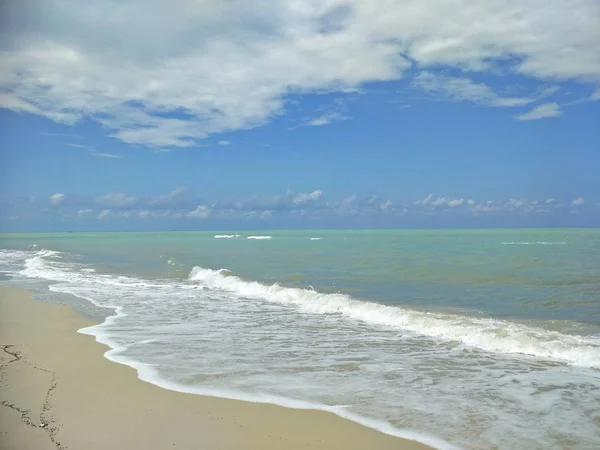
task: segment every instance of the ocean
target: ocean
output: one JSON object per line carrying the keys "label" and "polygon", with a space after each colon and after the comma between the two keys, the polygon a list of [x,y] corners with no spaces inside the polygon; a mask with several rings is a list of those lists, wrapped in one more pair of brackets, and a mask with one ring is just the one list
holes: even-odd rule
{"label": "ocean", "polygon": [[38,300],[69,304],[102,323],[81,331],[112,347],[107,358],[136,368],[141,379],[173,390],[302,408],[323,409],[390,434],[416,439],[442,449],[600,449],[600,229],[504,229],[500,230],[443,230],[188,232],[20,234],[0,234],[0,284],[21,286],[33,292]]}

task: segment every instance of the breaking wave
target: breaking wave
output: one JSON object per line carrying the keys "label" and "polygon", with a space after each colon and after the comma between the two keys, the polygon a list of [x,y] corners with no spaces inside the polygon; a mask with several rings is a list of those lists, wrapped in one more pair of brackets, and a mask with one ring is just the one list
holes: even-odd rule
{"label": "breaking wave", "polygon": [[571,335],[511,322],[488,318],[479,318],[457,315],[417,311],[354,299],[347,295],[339,293],[322,293],[313,290],[297,288],[287,288],[276,284],[268,285],[253,281],[245,281],[223,269],[217,270],[207,269],[195,266],[188,275],[190,280],[206,288],[228,292],[242,298],[262,299],[271,302],[298,307],[301,312],[315,314],[340,314],[350,319],[376,325],[395,328],[401,331],[448,341],[457,341],[467,346],[489,352],[509,354],[521,354],[561,361],[578,366],[600,368],[600,339]]}

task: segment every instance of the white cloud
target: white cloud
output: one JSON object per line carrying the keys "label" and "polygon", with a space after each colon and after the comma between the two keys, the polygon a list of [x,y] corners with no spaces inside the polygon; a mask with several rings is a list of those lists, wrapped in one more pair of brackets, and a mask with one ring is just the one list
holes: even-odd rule
{"label": "white cloud", "polygon": [[191,218],[206,219],[211,215],[211,209],[206,206],[202,205],[198,205],[195,210],[191,211],[186,214],[186,216]]}
{"label": "white cloud", "polygon": [[536,120],[544,118],[548,118],[557,117],[562,115],[562,111],[557,103],[546,103],[533,108],[533,109],[528,112],[520,115],[515,116],[515,119],[525,121],[532,120]]}
{"label": "white cloud", "polygon": [[454,208],[463,205],[466,201],[469,205],[472,200],[466,200],[463,198],[456,199],[445,197],[437,196],[433,193],[430,193],[425,199],[415,202],[416,205],[440,207],[443,206]]}
{"label": "white cloud", "polygon": [[81,149],[92,150],[93,148],[92,146],[81,144],[71,143],[67,143],[66,145],[71,147]]}
{"label": "white cloud", "polygon": [[103,210],[99,213],[98,218],[100,220],[104,220],[102,219],[108,218],[111,216],[111,212],[112,211],[104,209],[106,210]]}
{"label": "white cloud", "polygon": [[297,194],[290,191],[291,200],[293,204],[298,205],[311,201],[315,201],[319,199],[322,195],[322,191],[318,189],[308,193],[299,193]]}
{"label": "white cloud", "polygon": [[341,202],[339,204],[339,209],[340,209],[344,210],[349,208],[354,202],[356,199],[356,195],[353,194],[353,195],[347,197],[341,200]]}
{"label": "white cloud", "polygon": [[420,205],[428,205],[433,200],[435,195],[434,193],[430,193],[425,199],[421,200],[415,202],[415,204]]}
{"label": "white cloud", "polygon": [[600,88],[599,88],[591,95],[590,99],[593,101],[597,101],[600,100]]}
{"label": "white cloud", "polygon": [[[411,204],[396,203],[376,195],[359,198],[353,194],[335,202],[323,202],[323,192],[319,189],[303,193],[289,191],[283,195],[244,198],[228,201],[212,202],[196,197],[184,187],[179,187],[166,194],[151,198],[138,198],[119,192],[111,192],[105,195],[91,198],[65,196],[59,193],[50,196],[47,200],[60,203],[64,218],[75,219],[122,220],[126,219],[175,220],[187,218],[221,220],[261,219],[266,220],[274,218],[291,219],[300,217],[311,220],[332,218],[336,216],[361,216],[366,219],[377,217],[385,221],[398,215],[416,218],[434,217],[440,215],[457,218],[477,217],[485,214],[518,217],[535,214],[541,217],[551,215],[558,217],[565,214],[594,211],[595,200],[586,202],[581,196],[571,201],[557,201],[552,198],[529,200],[522,198],[511,198],[507,200],[491,200],[480,202],[467,198],[455,198],[430,194],[423,199]],[[43,206],[33,203],[36,207],[47,213]],[[590,208],[583,207],[589,203]]]}
{"label": "white cloud", "polygon": [[486,202],[481,204],[477,204],[477,203],[471,206],[471,211],[475,212],[476,213],[485,213],[498,211],[502,209],[501,207],[497,205],[492,201],[488,201]]}
{"label": "white cloud", "polygon": [[456,207],[462,205],[465,201],[463,198],[459,199],[450,200],[447,202],[448,206],[452,207]]}
{"label": "white cloud", "polygon": [[466,101],[481,105],[499,107],[509,107],[522,106],[531,103],[535,99],[523,97],[504,97],[498,94],[485,84],[481,83],[477,83],[467,78],[446,76],[429,72],[422,72],[415,77],[413,84],[432,94],[458,101]]}
{"label": "white cloud", "polygon": [[101,196],[95,198],[95,203],[101,206],[108,207],[118,207],[116,208],[130,207],[134,205],[138,202],[137,198],[132,196],[128,196],[121,192],[115,192],[113,191]]}
{"label": "white cloud", "polygon": [[54,206],[57,206],[64,202],[64,201],[66,197],[64,194],[60,193],[55,193],[48,198],[49,203]]}
{"label": "white cloud", "polygon": [[389,200],[387,200],[383,202],[379,205],[379,207],[381,210],[385,210],[391,207],[394,204]]}
{"label": "white cloud", "polygon": [[221,146],[226,146],[231,145],[231,142],[226,140],[222,140],[217,143]]}
{"label": "white cloud", "polygon": [[170,192],[166,194],[158,196],[150,200],[150,204],[157,206],[162,206],[171,205],[175,203],[181,199],[184,195],[188,193],[188,188],[181,186],[174,189]]}
{"label": "white cloud", "polygon": [[122,156],[110,153],[99,152],[95,150],[91,150],[89,151],[90,155],[91,155],[95,157],[108,158],[121,158]]}
{"label": "white cloud", "polygon": [[[499,74],[516,73],[540,79],[571,80],[596,83],[600,80],[600,54],[597,50],[600,9],[598,0],[490,0],[486,2],[434,0],[345,0],[268,0],[216,2],[189,0],[167,2],[140,0],[121,1],[32,0],[25,2],[9,2],[2,12],[12,26],[0,28],[0,105],[5,108],[40,115],[67,125],[85,119],[95,120],[124,142],[155,147],[187,147],[210,134],[256,127],[284,112],[286,94],[328,91],[351,92],[365,83],[399,79],[414,63],[420,68],[442,67]],[[457,95],[485,102],[511,104],[522,100],[492,96],[483,86],[466,83]],[[331,118],[317,116],[311,125],[330,123]]]}
{"label": "white cloud", "polygon": [[297,126],[290,128],[294,129],[306,126],[321,126],[328,125],[332,123],[347,120],[351,118],[339,112],[330,112],[319,116],[313,119],[311,119]]}
{"label": "white cloud", "polygon": [[74,148],[86,150],[91,155],[95,157],[110,158],[121,158],[121,156],[115,154],[109,153],[100,152],[94,149],[94,147],[88,145],[73,143],[67,143],[66,145]]}
{"label": "white cloud", "polygon": [[93,210],[90,208],[84,208],[86,209],[81,209],[77,212],[77,216],[81,217],[84,216],[88,215],[93,213]]}
{"label": "white cloud", "polygon": [[40,132],[40,135],[51,137],[59,137],[78,138],[82,138],[82,136],[74,134],[68,133],[58,133],[44,132]]}

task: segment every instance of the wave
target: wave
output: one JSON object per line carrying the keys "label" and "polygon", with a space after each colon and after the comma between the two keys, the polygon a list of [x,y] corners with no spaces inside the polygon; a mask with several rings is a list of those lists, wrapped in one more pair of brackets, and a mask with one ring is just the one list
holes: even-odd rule
{"label": "wave", "polygon": [[51,257],[60,256],[61,254],[62,253],[57,251],[46,249],[41,249],[37,254],[37,256],[42,257]]}
{"label": "wave", "polygon": [[[144,363],[122,354],[130,345],[118,343],[112,335],[111,326],[128,315],[123,306],[99,301],[88,292],[95,292],[100,286],[132,289],[149,288],[154,290],[158,287],[180,287],[184,285],[164,285],[146,280],[123,276],[101,275],[79,268],[75,265],[62,263],[55,258],[63,254],[50,250],[41,250],[24,260],[25,268],[19,272],[27,277],[40,278],[59,282],[49,287],[50,291],[70,294],[86,300],[97,306],[114,309],[114,314],[106,318],[102,323],[78,330],[79,333],[95,336],[97,342],[107,345],[110,349],[103,355],[110,360],[134,368],[139,379],[170,390],[186,393],[258,403],[272,404],[295,409],[306,409],[327,411],[346,419],[390,435],[417,441],[440,450],[461,450],[457,447],[436,436],[405,428],[399,428],[384,420],[375,419],[347,410],[347,405],[331,405],[268,393],[246,392],[242,390],[195,386],[174,382],[163,376],[150,364]],[[232,277],[238,279],[230,272],[225,269],[218,271],[221,278]],[[86,285],[96,285],[92,290],[79,288]],[[124,293],[129,291],[116,291]]]}
{"label": "wave", "polygon": [[[78,330],[82,334],[95,336],[96,341],[112,348],[103,355],[111,361],[128,366],[136,370],[140,380],[150,383],[168,390],[211,397],[243,401],[253,403],[278,405],[287,408],[303,410],[317,410],[329,412],[343,418],[389,435],[405,439],[413,440],[439,450],[461,450],[460,448],[437,437],[407,428],[399,428],[385,421],[374,419],[347,411],[348,405],[329,405],[271,394],[263,393],[253,393],[230,389],[187,385],[171,381],[161,376],[152,364],[146,364],[124,356],[120,353],[125,349],[111,340],[104,330],[104,324],[100,324]],[[107,321],[112,320],[124,315],[121,310],[117,308],[116,315],[108,318]]]}
{"label": "wave", "polygon": [[214,238],[219,239],[226,239],[239,238],[240,236],[239,234],[236,234],[232,235],[215,235]]}
{"label": "wave", "polygon": [[202,268],[197,266],[190,271],[189,280],[209,289],[225,291],[240,297],[264,300],[275,303],[297,307],[302,313],[319,314],[338,314],[350,319],[374,325],[390,327],[403,331],[446,341],[455,341],[472,348],[494,353],[519,354],[561,361],[573,365],[585,367],[600,368],[600,339],[573,335],[566,335],[558,332],[490,318],[478,318],[456,315],[417,311],[353,299],[349,296],[341,293],[329,294],[307,289],[283,287],[277,284],[267,285],[256,281],[246,282],[225,269],[215,270]]}
{"label": "wave", "polygon": [[254,240],[267,240],[272,239],[272,236],[248,236],[247,239]]}
{"label": "wave", "polygon": [[518,241],[516,242],[502,242],[501,245],[564,245],[567,243],[563,241],[558,242],[540,241]]}
{"label": "wave", "polygon": [[311,237],[310,240],[314,241],[323,239],[320,237]]}

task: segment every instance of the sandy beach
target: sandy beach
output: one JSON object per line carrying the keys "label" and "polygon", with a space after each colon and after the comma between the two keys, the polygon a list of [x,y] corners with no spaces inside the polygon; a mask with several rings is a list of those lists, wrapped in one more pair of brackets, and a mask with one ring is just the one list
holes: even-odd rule
{"label": "sandy beach", "polygon": [[167,390],[139,380],[134,369],[110,361],[102,356],[108,347],[95,342],[92,336],[80,334],[75,331],[94,324],[68,307],[37,302],[25,290],[1,287],[0,292],[0,404],[0,449],[11,449],[171,449],[397,449],[414,450],[430,448],[419,443],[386,435],[326,412],[290,409],[277,406],[184,394]]}

